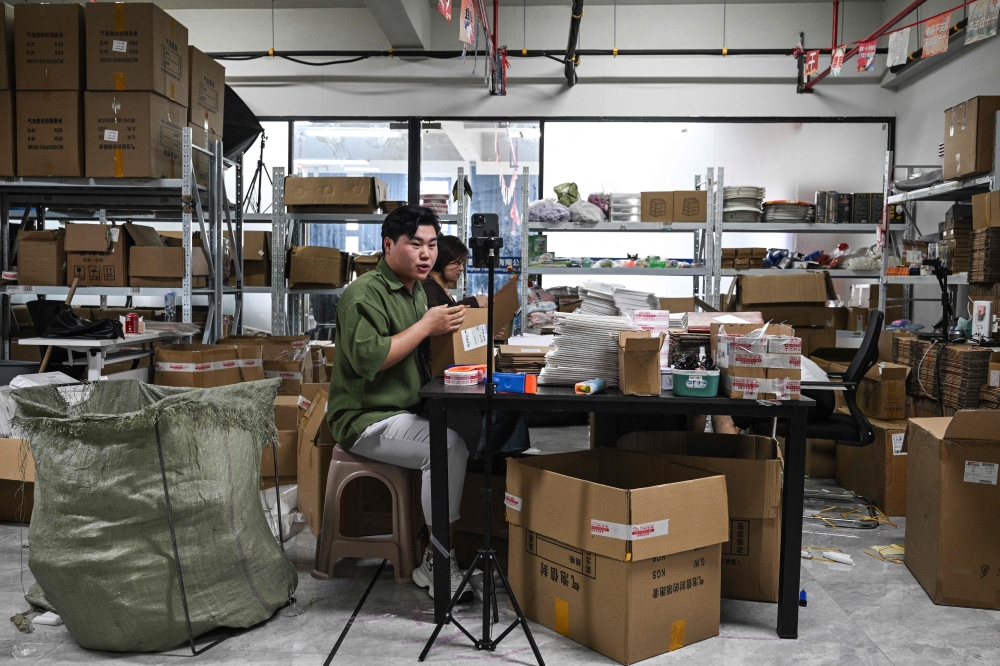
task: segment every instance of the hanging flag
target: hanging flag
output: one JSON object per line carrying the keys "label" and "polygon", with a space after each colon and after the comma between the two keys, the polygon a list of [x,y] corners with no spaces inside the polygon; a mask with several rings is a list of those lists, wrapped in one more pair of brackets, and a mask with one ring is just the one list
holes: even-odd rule
{"label": "hanging flag", "polygon": [[922,58],[926,58],[948,51],[949,33],[951,25],[951,20],[950,11],[936,18],[932,18],[925,23],[924,34],[924,43],[922,51]]}
{"label": "hanging flag", "polygon": [[452,0],[438,0],[437,7],[439,13],[443,15],[449,23],[452,21]]}
{"label": "hanging flag", "polygon": [[510,211],[512,221],[513,221],[516,227],[520,227],[521,221],[516,199],[512,203]]}
{"label": "hanging flag", "polygon": [[876,52],[877,40],[859,43],[857,57],[857,72],[874,71],[874,63]]}
{"label": "hanging flag", "polygon": [[818,74],[818,64],[820,52],[816,50],[806,52],[805,68],[804,75],[808,77]]}
{"label": "hanging flag", "polygon": [[909,54],[910,32],[910,28],[907,27],[903,29],[890,34],[889,39],[887,66],[892,67],[905,64]]}
{"label": "hanging flag", "polygon": [[471,0],[462,0],[461,7],[459,40],[467,44],[472,44],[475,40],[475,12]]}
{"label": "hanging flag", "polygon": [[965,44],[967,45],[997,35],[998,16],[1000,12],[1000,0],[977,0],[970,10],[966,31],[966,37]]}
{"label": "hanging flag", "polygon": [[844,57],[844,52],[843,48],[839,47],[834,50],[832,55],[831,68],[831,74],[834,76],[839,76],[843,65]]}

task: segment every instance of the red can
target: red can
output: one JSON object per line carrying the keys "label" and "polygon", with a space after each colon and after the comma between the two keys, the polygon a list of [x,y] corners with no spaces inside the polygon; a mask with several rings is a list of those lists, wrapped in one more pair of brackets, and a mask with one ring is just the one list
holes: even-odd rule
{"label": "red can", "polygon": [[136,313],[127,313],[125,316],[125,325],[124,330],[125,334],[137,334],[138,328],[139,315]]}

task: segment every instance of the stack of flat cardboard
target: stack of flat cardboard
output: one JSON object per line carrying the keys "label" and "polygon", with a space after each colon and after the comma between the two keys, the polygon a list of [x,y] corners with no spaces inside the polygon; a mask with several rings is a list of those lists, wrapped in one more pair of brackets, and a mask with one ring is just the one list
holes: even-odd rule
{"label": "stack of flat cardboard", "polygon": [[708,355],[710,350],[711,333],[707,330],[703,332],[677,331],[671,330],[669,334],[668,350],[669,354],[669,365],[674,366],[683,355],[687,353],[701,354]]}
{"label": "stack of flat cardboard", "polygon": [[1000,227],[992,227],[985,229],[980,229],[972,232],[971,263],[969,274],[969,282],[982,282],[991,283],[1000,282]]}
{"label": "stack of flat cardboard", "polygon": [[545,365],[545,354],[555,349],[555,347],[532,347],[512,345],[499,345],[497,356],[497,370],[503,372],[538,374]]}
{"label": "stack of flat cardboard", "polygon": [[979,408],[981,409],[1000,410],[1000,388],[996,388],[988,386],[984,386],[980,391]]}
{"label": "stack of flat cardboard", "polygon": [[907,379],[907,395],[936,398],[936,391],[935,372],[938,344],[931,348],[931,343],[914,337],[899,337],[896,342],[896,355],[897,363],[910,367],[910,373]]}
{"label": "stack of flat cardboard", "polygon": [[942,234],[942,240],[949,249],[948,266],[954,272],[966,272],[970,269],[973,223],[972,219],[949,219],[944,222]]}
{"label": "stack of flat cardboard", "polygon": [[987,384],[992,349],[967,344],[965,345],[949,345],[941,351],[941,383],[942,399],[945,405],[957,409],[974,409],[978,407],[980,389]]}

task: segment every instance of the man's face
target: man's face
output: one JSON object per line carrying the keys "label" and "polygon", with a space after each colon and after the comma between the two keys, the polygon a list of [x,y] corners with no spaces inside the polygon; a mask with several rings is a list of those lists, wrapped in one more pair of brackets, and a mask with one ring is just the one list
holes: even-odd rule
{"label": "man's face", "polygon": [[403,282],[422,281],[427,277],[437,258],[437,233],[432,225],[421,225],[412,239],[403,234],[395,242],[390,239],[385,239],[385,260]]}

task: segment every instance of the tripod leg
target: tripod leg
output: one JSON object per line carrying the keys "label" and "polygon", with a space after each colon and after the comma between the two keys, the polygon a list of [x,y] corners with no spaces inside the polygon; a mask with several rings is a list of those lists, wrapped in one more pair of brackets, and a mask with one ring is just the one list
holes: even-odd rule
{"label": "tripod leg", "polygon": [[452,621],[451,614],[461,595],[465,588],[469,583],[473,571],[475,566],[481,559],[481,554],[478,552],[450,601],[443,618],[437,623],[432,634],[417,660],[423,662],[430,650],[444,625]]}
{"label": "tripod leg", "polygon": [[521,624],[526,637],[537,661],[540,666],[544,666],[544,662],[528,625],[527,620],[522,612],[505,574],[499,566],[498,571],[505,590],[507,591],[510,602]]}

